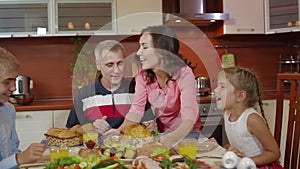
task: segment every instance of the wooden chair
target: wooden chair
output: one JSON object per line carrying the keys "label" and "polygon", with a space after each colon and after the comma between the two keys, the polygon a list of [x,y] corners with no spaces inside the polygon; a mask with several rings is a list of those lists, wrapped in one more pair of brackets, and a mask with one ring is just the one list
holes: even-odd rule
{"label": "wooden chair", "polygon": [[[277,99],[276,110],[275,129],[274,136],[279,145],[280,145],[281,136],[286,138],[286,145],[284,155],[285,153],[284,161],[284,165],[285,169],[300,169],[300,151],[299,147],[300,133],[300,73],[282,74],[277,74]],[[283,105],[284,99],[288,99],[290,103],[289,104],[288,119],[288,123],[286,135],[282,135],[282,130],[283,109]]]}

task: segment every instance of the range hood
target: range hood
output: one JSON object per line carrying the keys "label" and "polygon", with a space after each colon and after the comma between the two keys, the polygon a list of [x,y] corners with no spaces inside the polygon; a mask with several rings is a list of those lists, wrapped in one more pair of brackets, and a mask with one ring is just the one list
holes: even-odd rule
{"label": "range hood", "polygon": [[229,14],[227,13],[206,13],[206,0],[178,0],[180,1],[179,6],[179,13],[174,13],[166,14],[164,18],[165,22],[179,22],[183,21],[184,22],[188,21],[194,23],[204,23],[220,21],[227,20],[229,19]]}

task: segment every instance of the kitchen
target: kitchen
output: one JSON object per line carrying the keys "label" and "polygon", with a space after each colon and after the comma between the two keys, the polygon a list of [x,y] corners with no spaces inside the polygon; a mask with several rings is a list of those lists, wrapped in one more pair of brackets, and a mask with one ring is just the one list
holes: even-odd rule
{"label": "kitchen", "polygon": [[[36,118],[43,118],[40,122],[44,126],[39,133],[42,137],[45,131],[52,126],[56,126],[63,127],[64,121],[71,105],[73,95],[71,86],[72,82],[70,65],[76,53],[73,49],[74,41],[70,40],[71,35],[65,36],[61,35],[55,36],[38,36],[34,37],[22,36],[19,37],[7,35],[0,39],[1,46],[7,49],[17,56],[21,63],[20,73],[30,76],[34,83],[33,87],[30,92],[34,94],[35,98],[32,104],[25,106],[17,106],[18,116],[23,119],[22,126],[29,124]],[[227,50],[235,55],[237,61],[237,65],[247,67],[253,69],[257,73],[261,80],[261,89],[263,92],[263,98],[271,111],[275,112],[276,86],[276,76],[279,71],[279,65],[280,55],[283,59],[287,59],[292,55],[296,57],[298,55],[299,33],[290,31],[272,34],[256,33],[224,32],[224,28],[223,24],[216,23],[209,26],[198,26],[207,36],[220,56]],[[156,1],[160,3],[157,8],[151,9],[152,6],[144,2],[138,2],[141,7],[140,11],[129,10],[128,12],[142,12],[149,11],[169,13],[177,13],[177,1],[163,0],[162,2]],[[106,35],[101,35],[102,39],[122,38],[128,55],[137,50],[138,35]],[[181,53],[196,66],[195,71],[195,75],[207,76],[207,72],[203,68],[202,64],[196,56],[187,49],[181,49]],[[233,12],[246,12],[250,5],[253,5],[253,9],[263,8],[264,4],[260,1],[255,1],[250,4],[246,4],[239,2],[232,2],[240,5],[239,11],[235,8],[235,11],[224,11],[230,14],[230,18],[234,18]],[[207,2],[207,12],[214,12],[216,3],[218,11],[223,11],[222,7],[222,1],[217,0]],[[261,14],[260,18],[253,16],[255,19],[253,25],[257,25],[260,19],[264,21],[264,13],[250,12],[244,20],[250,19],[253,14]],[[129,8],[130,4],[126,5],[122,3],[122,8]],[[89,39],[89,36],[80,36],[85,40]],[[28,142],[28,137],[22,141]],[[43,115],[38,114],[37,112],[43,112]],[[225,0],[223,4],[230,3]],[[28,132],[33,127],[28,127]],[[290,65],[282,65],[289,68]],[[54,120],[49,122],[49,118]],[[237,15],[245,16],[238,13]],[[126,14],[126,11],[122,15]]]}

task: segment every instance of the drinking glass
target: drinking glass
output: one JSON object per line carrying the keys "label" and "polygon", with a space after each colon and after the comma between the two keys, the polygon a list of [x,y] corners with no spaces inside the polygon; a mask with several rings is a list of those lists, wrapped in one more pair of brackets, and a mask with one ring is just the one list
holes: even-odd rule
{"label": "drinking glass", "polygon": [[186,138],[179,142],[178,146],[179,154],[183,156],[190,157],[188,158],[194,159],[196,158],[197,150],[197,141],[199,140],[192,138]]}
{"label": "drinking glass", "polygon": [[62,146],[52,146],[49,148],[50,152],[50,161],[53,162],[55,161],[53,160],[63,157],[68,157],[69,155],[69,147],[64,145],[60,145]]}

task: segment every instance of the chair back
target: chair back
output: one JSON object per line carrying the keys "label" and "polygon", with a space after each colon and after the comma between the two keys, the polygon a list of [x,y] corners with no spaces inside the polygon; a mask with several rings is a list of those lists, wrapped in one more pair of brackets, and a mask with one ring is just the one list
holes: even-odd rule
{"label": "chair back", "polygon": [[[284,165],[285,169],[293,169],[300,168],[300,151],[299,147],[300,137],[300,73],[293,73],[289,74],[283,73],[277,75],[277,99],[276,110],[275,127],[274,136],[279,146],[280,145],[281,137],[286,137],[285,149],[284,156]],[[283,105],[285,99],[289,100],[288,120],[287,125],[287,129],[286,133],[282,133],[282,128],[283,120],[283,116],[284,110],[283,112],[284,103]]]}

